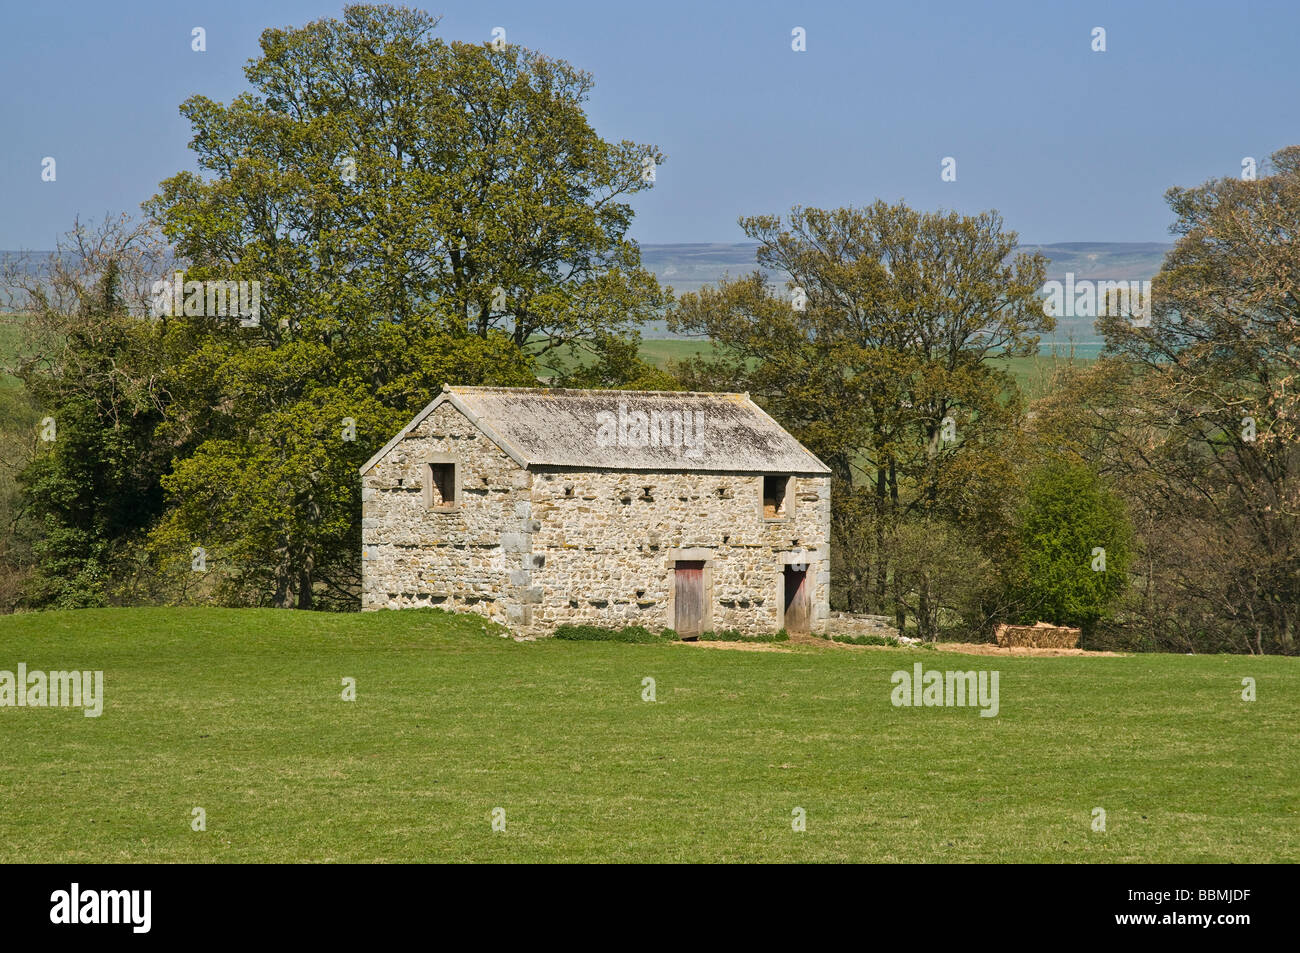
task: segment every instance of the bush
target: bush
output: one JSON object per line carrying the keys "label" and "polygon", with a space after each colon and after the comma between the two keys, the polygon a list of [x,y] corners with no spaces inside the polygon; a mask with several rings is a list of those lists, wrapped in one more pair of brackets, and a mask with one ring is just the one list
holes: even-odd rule
{"label": "bush", "polygon": [[1086,466],[1052,463],[1030,475],[1027,499],[1019,518],[1020,555],[1011,575],[1011,601],[1019,607],[1019,621],[1030,623],[1041,620],[1058,625],[1082,626],[1086,635],[1108,612],[1127,588],[1127,569],[1131,556],[1131,529],[1121,500]]}
{"label": "bush", "polygon": [[628,643],[656,643],[676,640],[677,636],[673,630],[665,629],[657,634],[643,627],[637,626],[628,626],[621,629],[615,629],[589,625],[561,625],[554,631],[554,638],[571,641],[606,641]]}
{"label": "bush", "polygon": [[760,643],[767,643],[788,641],[789,637],[788,633],[783,629],[771,634],[746,635],[734,629],[730,630],[711,631],[703,633],[698,637],[700,641],[714,641]]}
{"label": "bush", "polygon": [[871,635],[830,635],[823,637],[832,641],[856,645],[867,645],[899,647],[901,643],[897,638],[891,636]]}

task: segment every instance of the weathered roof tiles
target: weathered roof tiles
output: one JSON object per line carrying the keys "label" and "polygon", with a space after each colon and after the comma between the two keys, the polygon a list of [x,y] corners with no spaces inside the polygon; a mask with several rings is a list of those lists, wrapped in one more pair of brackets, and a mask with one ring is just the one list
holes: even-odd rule
{"label": "weathered roof tiles", "polygon": [[364,474],[444,402],[450,402],[523,467],[628,470],[690,470],[757,473],[826,474],[830,470],[744,394],[686,392],[477,387],[444,387],[443,392],[360,469]]}

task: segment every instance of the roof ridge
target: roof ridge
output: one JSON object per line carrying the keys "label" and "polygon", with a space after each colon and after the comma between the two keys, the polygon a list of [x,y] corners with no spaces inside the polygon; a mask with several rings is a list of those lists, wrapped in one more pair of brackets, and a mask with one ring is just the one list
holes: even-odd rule
{"label": "roof ridge", "polygon": [[455,385],[443,384],[443,391],[455,393],[478,392],[546,394],[569,395],[616,394],[644,396],[701,397],[734,397],[749,398],[749,392],[707,392],[651,390],[631,390],[612,388],[563,388],[484,386],[480,385]]}

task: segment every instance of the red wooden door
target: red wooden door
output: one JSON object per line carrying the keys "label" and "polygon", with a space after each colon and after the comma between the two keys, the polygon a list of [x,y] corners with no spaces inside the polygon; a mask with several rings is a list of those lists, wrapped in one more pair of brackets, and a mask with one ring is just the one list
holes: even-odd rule
{"label": "red wooden door", "polygon": [[703,630],[705,611],[703,561],[677,561],[675,565],[675,613],[674,627],[680,636],[686,638],[698,636]]}

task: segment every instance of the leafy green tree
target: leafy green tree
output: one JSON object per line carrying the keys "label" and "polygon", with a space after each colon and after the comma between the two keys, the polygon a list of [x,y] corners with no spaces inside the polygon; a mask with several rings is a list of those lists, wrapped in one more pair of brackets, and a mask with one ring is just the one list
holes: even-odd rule
{"label": "leafy green tree", "polygon": [[879,202],[865,208],[793,209],[788,218],[761,216],[740,220],[747,235],[759,242],[758,264],[788,277],[783,291],[770,286],[766,270],[683,297],[669,320],[675,330],[706,335],[721,346],[718,358],[697,360],[682,368],[683,381],[698,390],[722,387],[748,390],[830,466],[836,479],[835,548],[868,562],[851,568],[837,560],[835,590],[851,609],[905,609],[902,577],[892,573],[889,539],[902,519],[941,517],[978,534],[979,544],[1000,542],[1013,490],[1023,407],[1010,377],[994,365],[994,358],[1031,352],[1039,331],[1053,327],[1037,299],[1046,263],[1040,255],[1012,255],[1018,239],[993,212],[967,218],[953,213],[927,213]]}
{"label": "leafy green tree", "polygon": [[35,521],[41,534],[33,549],[38,568],[32,581],[30,598],[34,605],[70,608],[105,605],[110,601],[116,558],[162,509],[156,466],[161,463],[150,451],[149,438],[155,418],[151,413],[138,414],[116,426],[108,426],[89,401],[76,396],[54,402],[49,408],[46,425],[56,435],[44,453],[38,453],[21,475],[30,520]]}
{"label": "leafy green tree", "polygon": [[1300,221],[1300,145],[1276,152],[1265,174],[1253,180],[1228,177],[1167,192],[1179,239],[1153,282],[1150,314],[1138,315],[1123,307],[1097,321],[1107,341],[1107,354],[1091,368],[1070,373],[1041,405],[1036,428],[1054,451],[1087,461],[1124,492],[1141,535],[1136,633],[1148,645],[1179,651],[1296,652],[1300,647],[1300,334],[1300,246],[1293,223]]}
{"label": "leafy green tree", "polygon": [[[360,526],[357,517],[356,473],[376,441],[400,428],[406,417],[365,394],[361,398],[344,387],[320,388],[291,406],[258,416],[246,433],[236,438],[207,440],[162,481],[173,505],[154,533],[155,552],[172,554],[172,567],[211,576],[210,590],[221,602],[299,608],[349,608],[354,606],[360,548]],[[195,569],[194,550],[202,550],[201,564]]]}
{"label": "leafy green tree", "polygon": [[[654,370],[636,364],[621,337],[668,301],[626,235],[632,216],[626,197],[650,186],[660,154],[653,146],[605,142],[592,130],[582,109],[592,79],[567,64],[514,46],[448,44],[431,36],[438,20],[418,11],[388,6],[348,6],[342,17],[262,34],[260,55],[245,71],[253,90],[224,105],[196,96],[184,104],[201,173],[172,176],[146,207],[189,265],[185,279],[259,281],[259,312],[252,322],[207,313],[162,316],[173,351],[188,347],[167,378],[175,398],[158,433],[171,445],[192,447],[165,482],[169,511],[151,536],[158,565],[182,578],[195,547],[205,550],[202,595],[240,604],[330,608],[354,605],[360,568],[358,466],[446,384],[534,385],[536,360],[560,351],[595,354],[590,375],[636,380]],[[342,438],[346,420],[356,436]]]}
{"label": "leafy green tree", "polygon": [[[213,584],[200,589],[224,603],[306,608],[354,609],[360,580],[360,494],[358,468],[447,383],[535,384],[528,358],[502,335],[487,339],[427,340],[419,371],[372,392],[358,372],[340,381],[339,374],[350,371],[327,346],[297,339],[272,349],[207,346],[180,375],[185,380],[210,372],[223,405],[202,443],[163,481],[170,507],[152,535],[151,548],[163,571],[187,573],[194,548],[204,549],[204,569]],[[186,392],[179,411],[161,428],[179,440],[185,421],[203,418],[207,389]]]}
{"label": "leafy green tree", "polygon": [[1046,621],[1058,624],[1082,625],[1088,633],[1128,589],[1127,571],[1132,559],[1132,530],[1121,499],[1109,490],[1087,466],[1053,461],[1034,472],[1028,481],[1027,496],[1018,520],[1020,555],[1011,575],[1013,604],[1018,605],[1023,622]]}
{"label": "leafy green tree", "polygon": [[16,372],[24,387],[24,402],[37,420],[18,480],[22,506],[14,527],[15,537],[30,539],[34,567],[25,601],[36,606],[78,607],[111,603],[122,564],[163,509],[160,478],[170,467],[172,448],[160,445],[154,435],[168,402],[163,376],[168,360],[162,329],[129,313],[146,278],[159,264],[158,245],[137,225],[122,217],[89,227],[78,223],[47,261],[3,276],[23,314]]}
{"label": "leafy green tree", "polygon": [[[16,380],[0,376],[0,612],[11,612],[26,601],[33,564],[32,546],[36,540],[35,528],[26,511],[18,478],[38,451],[40,415],[30,397]],[[0,332],[10,330],[0,324]]]}
{"label": "leafy green tree", "polygon": [[[604,332],[631,329],[668,303],[627,232],[633,215],[626,198],[652,185],[654,166],[664,158],[655,146],[601,140],[582,110],[593,79],[564,62],[512,45],[446,43],[432,36],[438,20],[420,11],[384,5],[346,7],[342,19],[321,19],[298,29],[264,31],[260,56],[245,69],[253,90],[224,105],[196,95],[181,107],[194,129],[193,148],[205,177],[187,172],[168,179],[148,206],[191,266],[193,275],[262,280],[262,337],[275,339],[289,328],[312,338],[362,346],[377,322],[438,321],[485,338],[495,329],[540,352]],[[393,369],[374,368],[384,377],[407,370],[401,354],[392,354]]]}
{"label": "leafy green tree", "polygon": [[956,619],[966,621],[978,642],[984,619],[981,600],[996,583],[996,576],[991,562],[960,528],[941,518],[921,517],[900,521],[888,542],[895,555],[895,573],[899,578],[898,592],[908,614],[916,620],[918,636],[927,641],[936,641],[945,625]]}

